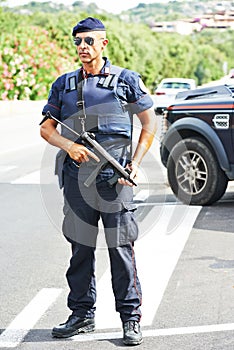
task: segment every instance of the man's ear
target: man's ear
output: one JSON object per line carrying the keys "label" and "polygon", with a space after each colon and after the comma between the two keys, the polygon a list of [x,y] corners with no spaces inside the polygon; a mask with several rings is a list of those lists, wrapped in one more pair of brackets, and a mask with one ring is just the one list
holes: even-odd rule
{"label": "man's ear", "polygon": [[105,49],[105,45],[106,47],[109,41],[107,38],[103,40],[103,45]]}

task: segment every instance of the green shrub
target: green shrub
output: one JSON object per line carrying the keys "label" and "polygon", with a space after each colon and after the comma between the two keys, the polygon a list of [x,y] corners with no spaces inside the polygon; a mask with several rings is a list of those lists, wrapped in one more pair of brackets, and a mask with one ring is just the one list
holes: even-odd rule
{"label": "green shrub", "polygon": [[[81,19],[91,15],[80,11],[76,8],[76,14],[70,12],[50,13],[37,12],[30,15],[20,14],[15,14],[0,7],[0,73],[2,78],[0,82],[0,100],[24,99],[37,100],[46,99],[52,82],[61,74],[76,69],[79,65],[76,49],[73,44],[71,35],[72,27]],[[105,52],[113,64],[122,66],[136,71],[140,73],[145,84],[152,92],[157,82],[166,77],[175,77],[196,78],[198,85],[221,78],[223,74],[223,65],[226,61],[229,67],[233,68],[233,31],[205,31],[188,36],[184,36],[174,33],[154,33],[145,25],[138,23],[127,23],[114,16],[113,17],[102,14],[98,16],[106,25],[109,42]]]}

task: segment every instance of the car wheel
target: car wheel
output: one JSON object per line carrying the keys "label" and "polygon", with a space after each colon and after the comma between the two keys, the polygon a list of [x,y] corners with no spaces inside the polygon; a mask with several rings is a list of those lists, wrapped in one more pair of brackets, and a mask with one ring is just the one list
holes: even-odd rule
{"label": "car wheel", "polygon": [[187,138],[177,143],[173,148],[168,158],[167,167],[168,180],[171,188],[175,195],[183,202],[187,204],[198,205],[209,205],[220,199],[226,191],[228,180],[226,175],[220,167],[216,158],[206,141],[200,138]]}

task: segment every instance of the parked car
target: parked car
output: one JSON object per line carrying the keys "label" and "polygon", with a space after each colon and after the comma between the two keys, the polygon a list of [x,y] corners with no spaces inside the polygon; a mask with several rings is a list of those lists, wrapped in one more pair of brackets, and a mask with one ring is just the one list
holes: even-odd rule
{"label": "parked car", "polygon": [[175,195],[183,202],[187,204],[198,205],[209,205],[219,200],[224,195],[229,180],[234,180],[234,86],[229,86],[222,85],[198,89],[179,93],[174,103],[168,107],[163,117],[165,128],[161,141],[160,153],[162,162],[167,169],[168,182]]}
{"label": "parked car", "polygon": [[187,90],[195,89],[196,88],[196,84],[195,80],[191,79],[181,78],[166,78],[164,79],[163,79],[155,90],[154,95],[155,93],[155,112],[158,114],[162,114],[165,109],[171,104],[173,103],[175,99],[177,94],[182,91]]}
{"label": "parked car", "polygon": [[229,73],[229,77],[230,79],[234,78],[234,68],[233,68],[231,69],[230,69]]}

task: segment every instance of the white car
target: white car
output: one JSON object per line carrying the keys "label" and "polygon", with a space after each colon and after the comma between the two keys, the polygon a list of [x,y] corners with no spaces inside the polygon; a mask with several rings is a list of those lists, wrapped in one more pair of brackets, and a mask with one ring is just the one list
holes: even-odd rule
{"label": "white car", "polygon": [[196,83],[194,79],[180,78],[166,78],[164,79],[163,79],[155,90],[154,95],[155,108],[155,112],[159,114],[162,114],[165,109],[170,105],[173,104],[174,101],[178,92],[179,92],[192,89],[196,89]]}

